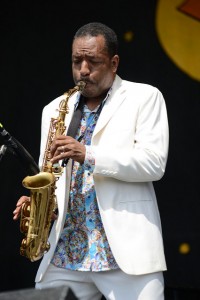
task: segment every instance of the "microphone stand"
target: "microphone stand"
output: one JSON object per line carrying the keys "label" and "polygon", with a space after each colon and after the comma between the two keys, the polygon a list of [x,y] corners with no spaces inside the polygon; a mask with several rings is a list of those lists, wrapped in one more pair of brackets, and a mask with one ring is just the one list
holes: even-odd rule
{"label": "microphone stand", "polygon": [[2,137],[4,138],[5,144],[3,144],[0,148],[0,161],[7,151],[9,152],[18,158],[22,165],[25,167],[26,171],[28,171],[28,175],[35,175],[39,173],[39,168],[35,161],[28,151],[20,143],[20,142],[13,137],[3,128],[2,124],[0,124],[0,132]]}

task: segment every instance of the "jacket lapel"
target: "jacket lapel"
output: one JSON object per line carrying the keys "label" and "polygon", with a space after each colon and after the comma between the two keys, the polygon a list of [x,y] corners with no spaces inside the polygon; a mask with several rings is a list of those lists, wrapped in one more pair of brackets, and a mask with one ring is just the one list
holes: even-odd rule
{"label": "jacket lapel", "polygon": [[120,108],[121,103],[125,100],[125,96],[124,89],[122,85],[122,80],[117,74],[113,84],[111,92],[107,100],[106,101],[104,106],[100,115],[93,134],[93,137],[99,133],[102,129],[108,123],[111,118],[115,113],[116,110]]}

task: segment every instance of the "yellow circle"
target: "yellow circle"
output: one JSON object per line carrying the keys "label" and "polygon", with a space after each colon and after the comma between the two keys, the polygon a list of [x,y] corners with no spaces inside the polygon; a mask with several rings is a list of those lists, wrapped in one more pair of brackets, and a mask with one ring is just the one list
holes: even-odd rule
{"label": "yellow circle", "polygon": [[180,244],[179,248],[179,252],[182,254],[188,254],[189,253],[191,249],[189,244],[187,243],[184,243]]}
{"label": "yellow circle", "polygon": [[130,42],[134,39],[133,38],[134,35],[132,31],[127,31],[126,33],[125,31],[124,38],[126,42]]}
{"label": "yellow circle", "polygon": [[[184,13],[180,8],[184,1],[182,0],[159,0],[157,5],[156,14],[156,28],[159,40],[163,48],[167,54],[176,65],[184,72],[194,79],[200,80],[200,19],[194,17],[190,14]],[[194,1],[190,1],[191,8],[195,9],[195,5],[199,5],[196,1],[200,0],[196,0]],[[198,12],[199,17],[200,16],[200,12]]]}

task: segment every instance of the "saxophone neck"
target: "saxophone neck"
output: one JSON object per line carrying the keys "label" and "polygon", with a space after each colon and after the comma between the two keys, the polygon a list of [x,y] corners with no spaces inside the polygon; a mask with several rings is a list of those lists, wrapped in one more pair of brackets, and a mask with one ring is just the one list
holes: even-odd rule
{"label": "saxophone neck", "polygon": [[66,95],[66,100],[68,100],[75,92],[80,91],[81,91],[85,88],[86,84],[84,81],[79,81],[75,87],[71,89],[70,89],[66,92],[63,94]]}
{"label": "saxophone neck", "polygon": [[85,82],[81,81],[79,81],[77,85],[73,88],[68,90],[68,91],[64,93],[65,98],[60,102],[59,109],[59,119],[60,121],[64,121],[66,114],[70,113],[69,112],[68,103],[69,98],[76,92],[78,91],[82,91],[85,88],[86,84]]}

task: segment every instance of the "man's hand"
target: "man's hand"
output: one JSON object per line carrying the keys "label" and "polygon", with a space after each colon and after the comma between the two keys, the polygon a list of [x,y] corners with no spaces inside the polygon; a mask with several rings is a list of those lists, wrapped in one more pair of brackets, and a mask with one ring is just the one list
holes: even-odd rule
{"label": "man's hand", "polygon": [[30,197],[25,196],[21,196],[16,205],[16,208],[13,212],[13,220],[16,220],[20,217],[22,206],[26,201],[30,201]]}
{"label": "man's hand", "polygon": [[85,146],[73,138],[69,136],[61,135],[56,138],[53,142],[51,148],[51,154],[52,160],[51,158],[52,163],[55,163],[61,160],[70,158],[82,164],[84,162],[85,158],[86,149]]}
{"label": "man's hand", "polygon": [[[18,220],[21,214],[21,210],[24,203],[28,201],[30,202],[30,197],[25,196],[21,196],[16,205],[16,209],[13,212],[13,220]],[[52,213],[51,220],[53,221],[57,219],[58,215],[53,212]]]}

